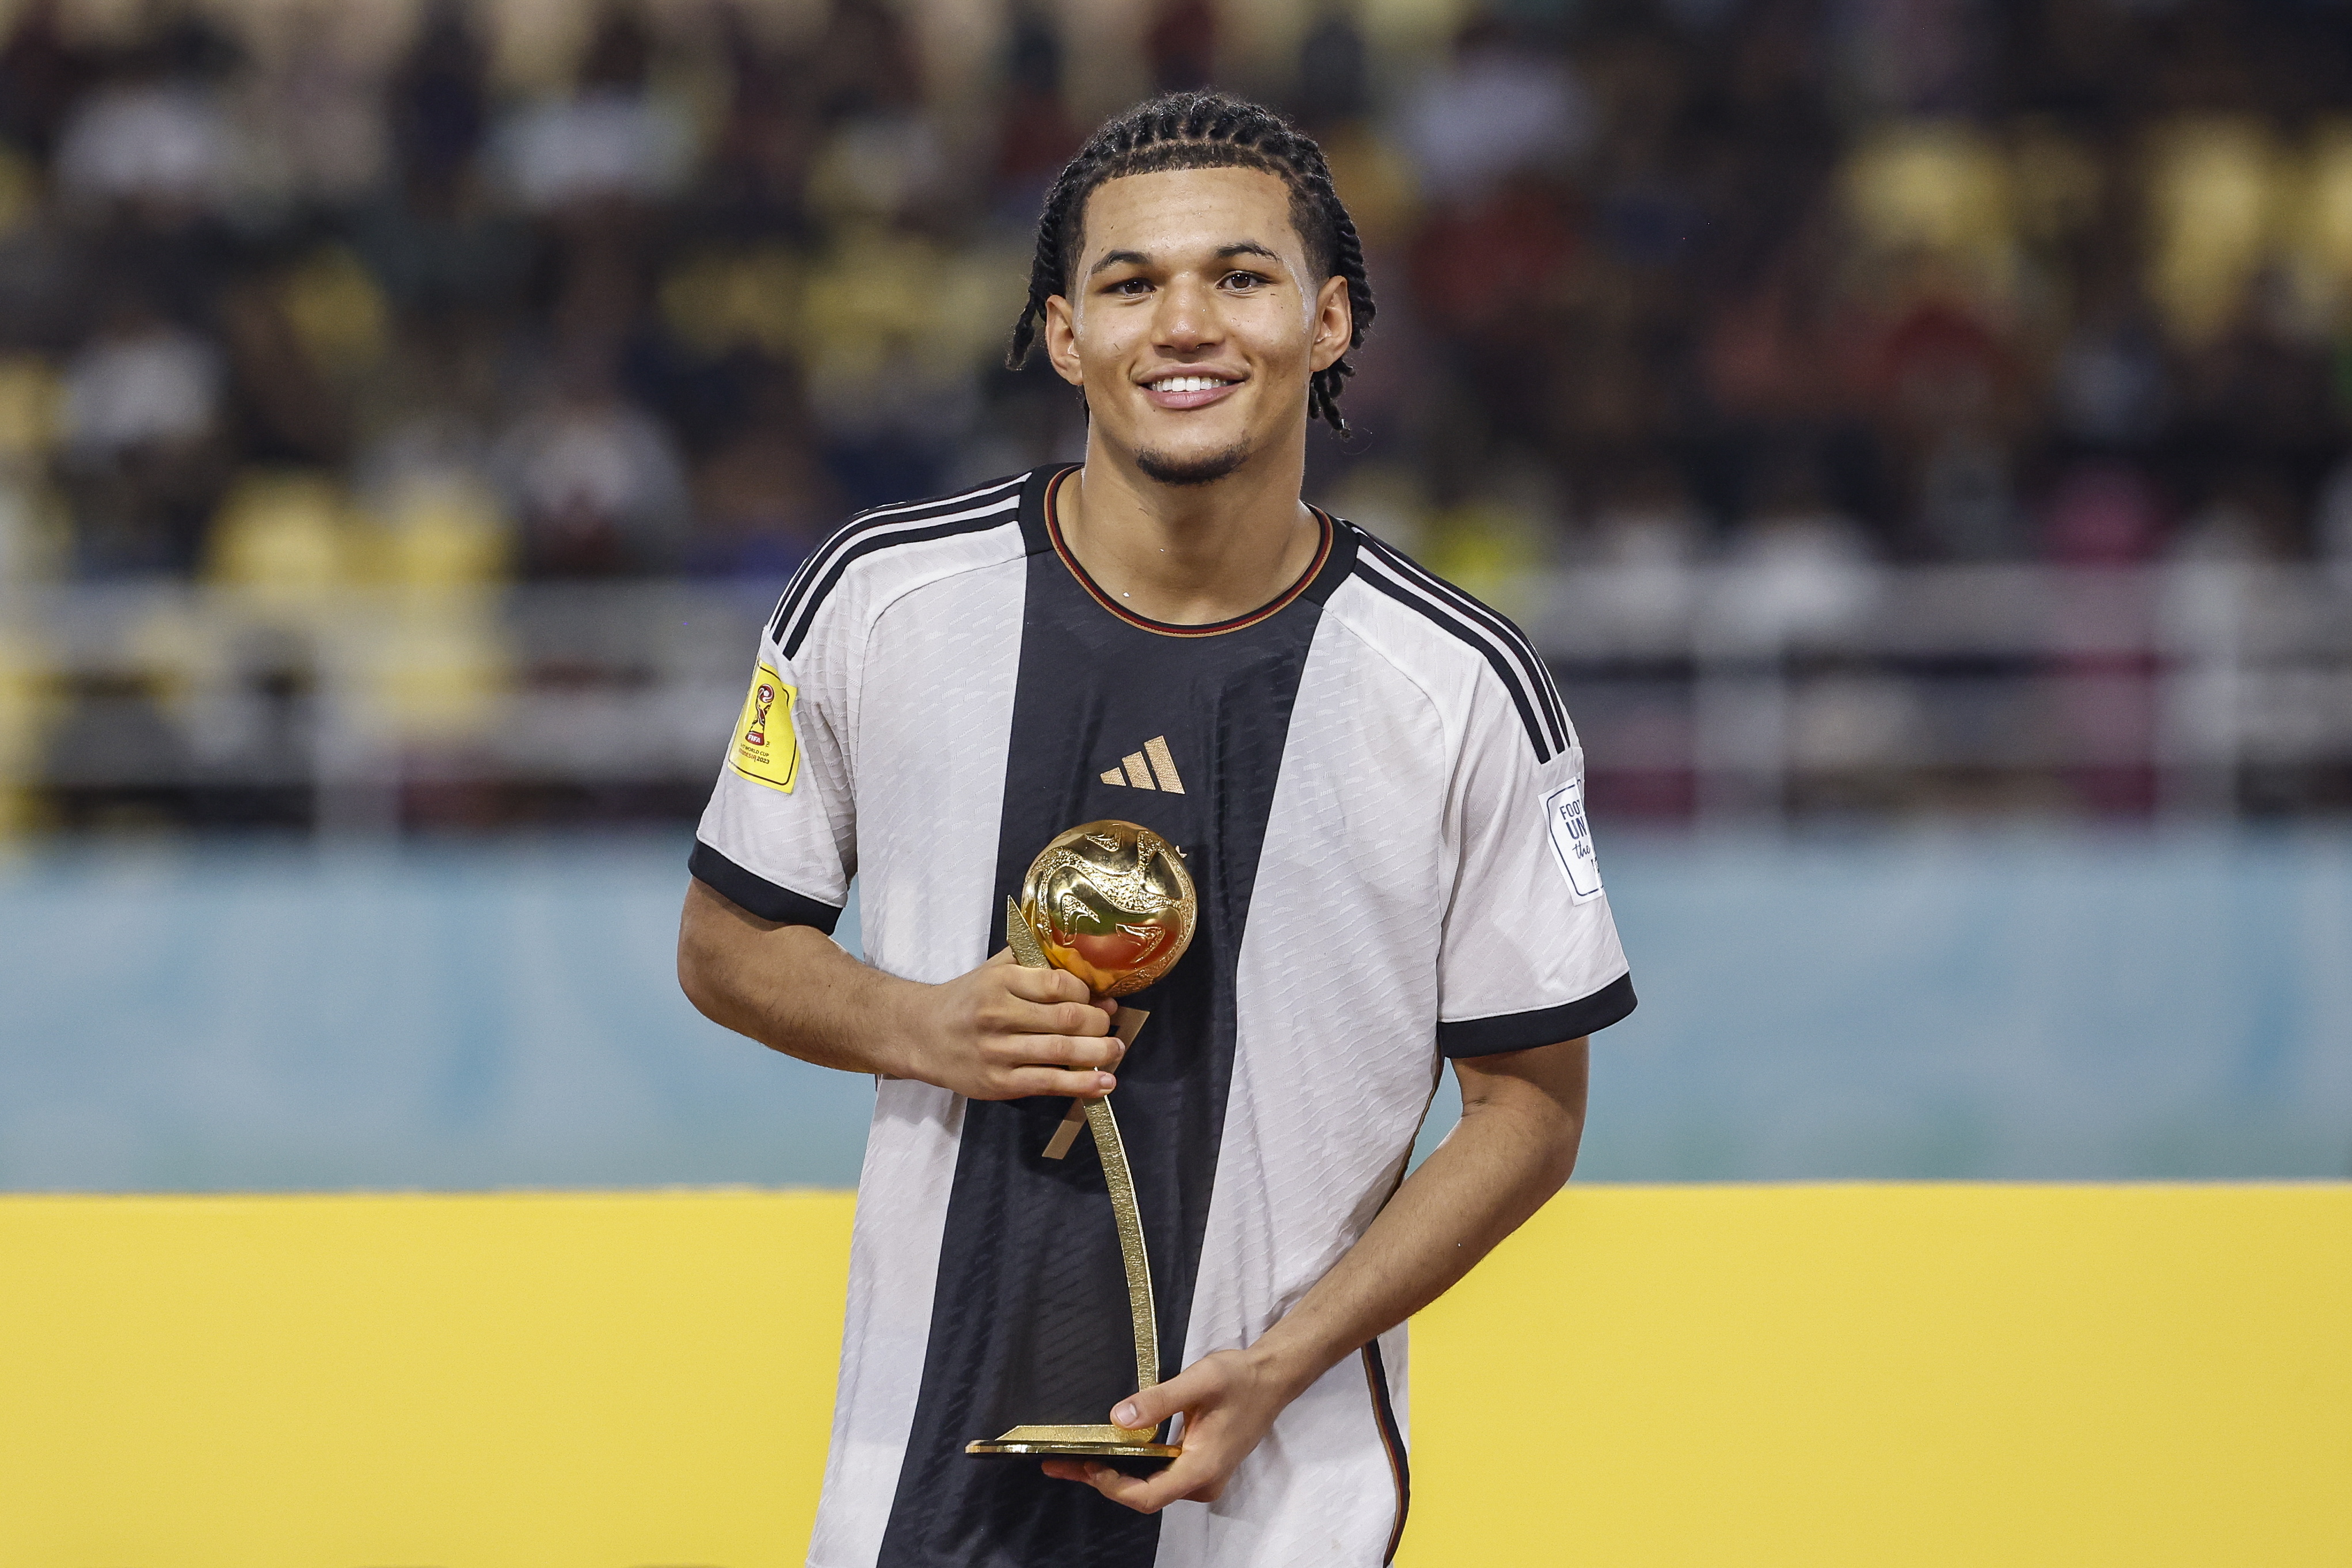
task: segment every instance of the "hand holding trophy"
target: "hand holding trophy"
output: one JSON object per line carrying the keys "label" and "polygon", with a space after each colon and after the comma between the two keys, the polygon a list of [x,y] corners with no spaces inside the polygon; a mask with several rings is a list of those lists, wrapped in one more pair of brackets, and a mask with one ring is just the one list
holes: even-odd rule
{"label": "hand holding trophy", "polygon": [[[1118,997],[1137,992],[1167,973],[1190,944],[1197,919],[1196,892],[1179,852],[1147,827],[1108,819],[1076,826],[1055,837],[1027,869],[1018,904],[1007,900],[1007,942],[1017,962],[1027,967],[1059,967],[1083,980],[1097,996]],[[1129,1167],[1108,1096],[1081,1101],[1044,1152],[1053,1159],[1066,1153],[1081,1107],[1103,1164],[1127,1279],[1136,1351],[1137,1390],[1149,1389],[1160,1380],[1157,1325],[1147,1252]],[[992,1441],[968,1443],[966,1453],[1168,1459],[1179,1447],[1153,1442],[1154,1430],[1106,1425],[1017,1425]],[[1143,1015],[1124,1008],[1119,1035],[1130,1047]]]}

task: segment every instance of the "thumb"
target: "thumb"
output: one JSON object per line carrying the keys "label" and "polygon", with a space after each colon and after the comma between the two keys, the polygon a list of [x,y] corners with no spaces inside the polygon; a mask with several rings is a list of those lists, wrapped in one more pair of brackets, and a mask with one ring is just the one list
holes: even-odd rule
{"label": "thumb", "polygon": [[1160,1384],[1129,1397],[1111,1411],[1113,1424],[1133,1430],[1156,1427],[1186,1407],[1184,1380],[1181,1377]]}

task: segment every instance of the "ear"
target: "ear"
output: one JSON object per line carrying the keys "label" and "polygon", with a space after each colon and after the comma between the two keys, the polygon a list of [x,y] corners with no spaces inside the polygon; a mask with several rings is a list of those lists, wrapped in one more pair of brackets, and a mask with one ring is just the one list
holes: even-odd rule
{"label": "ear", "polygon": [[1071,385],[1084,385],[1083,373],[1075,344],[1075,318],[1069,300],[1063,295],[1054,295],[1045,301],[1044,315],[1044,342],[1048,360],[1058,375]]}
{"label": "ear", "polygon": [[1347,353],[1352,336],[1352,307],[1347,280],[1338,275],[1326,279],[1315,297],[1314,337],[1310,351],[1310,369],[1317,374],[1328,369]]}

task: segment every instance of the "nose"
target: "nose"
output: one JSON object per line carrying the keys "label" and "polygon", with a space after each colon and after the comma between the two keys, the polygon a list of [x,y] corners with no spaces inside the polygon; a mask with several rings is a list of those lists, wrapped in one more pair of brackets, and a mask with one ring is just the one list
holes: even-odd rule
{"label": "nose", "polygon": [[1169,352],[1181,354],[1190,353],[1217,342],[1222,334],[1213,290],[1192,278],[1177,278],[1160,290],[1154,323],[1155,344]]}

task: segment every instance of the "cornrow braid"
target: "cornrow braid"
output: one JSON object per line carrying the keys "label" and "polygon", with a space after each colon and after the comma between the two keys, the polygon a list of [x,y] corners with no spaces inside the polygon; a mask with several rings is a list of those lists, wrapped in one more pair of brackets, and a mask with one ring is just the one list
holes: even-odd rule
{"label": "cornrow braid", "polygon": [[[1275,113],[1257,105],[1212,91],[1169,93],[1140,103],[1101,127],[1063,170],[1046,196],[1037,232],[1027,300],[1012,334],[1007,366],[1021,369],[1037,342],[1047,300],[1068,293],[1069,276],[1079,260],[1085,205],[1094,190],[1112,179],[1146,173],[1219,167],[1251,167],[1277,176],[1289,189],[1291,216],[1318,279],[1344,278],[1354,318],[1349,350],[1360,346],[1375,316],[1375,305],[1356,227],[1336,191],[1324,153],[1314,141]],[[1354,368],[1345,354],[1309,380],[1308,414],[1326,420],[1338,435],[1349,433],[1338,400]]]}

